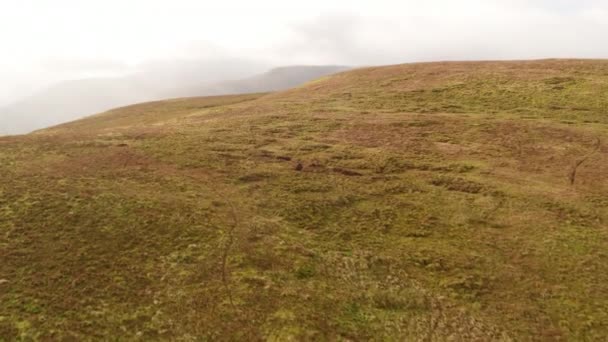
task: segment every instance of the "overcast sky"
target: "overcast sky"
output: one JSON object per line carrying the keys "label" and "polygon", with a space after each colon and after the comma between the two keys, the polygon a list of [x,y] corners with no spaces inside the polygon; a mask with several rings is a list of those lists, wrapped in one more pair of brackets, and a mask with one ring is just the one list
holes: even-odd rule
{"label": "overcast sky", "polygon": [[152,63],[190,59],[245,59],[271,65],[310,64],[332,64],[365,65],[437,60],[518,59],[553,57],[608,58],[608,0],[350,0],[346,1],[312,0],[294,2],[282,0],[224,0],[220,1],[180,0],[0,0],[0,105],[54,81],[95,76],[110,76],[130,73]]}

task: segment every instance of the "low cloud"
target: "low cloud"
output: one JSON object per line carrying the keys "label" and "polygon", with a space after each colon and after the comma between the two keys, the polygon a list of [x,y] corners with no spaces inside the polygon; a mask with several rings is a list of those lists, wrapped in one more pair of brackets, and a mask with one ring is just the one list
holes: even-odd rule
{"label": "low cloud", "polygon": [[292,40],[284,44],[278,54],[294,59],[362,65],[441,60],[522,59],[558,57],[577,58],[608,58],[608,46],[604,42],[608,33],[608,6],[592,1],[576,6],[570,2],[551,6],[544,0],[525,6],[521,1],[508,5],[489,0],[485,5],[477,7],[469,6],[470,12],[456,10],[453,14],[437,11],[407,11],[393,15],[367,16],[356,14],[332,14],[291,25]]}
{"label": "low cloud", "polygon": [[124,62],[119,60],[101,59],[87,58],[83,59],[73,58],[52,58],[41,62],[41,67],[48,70],[59,72],[65,72],[72,73],[76,72],[97,73],[108,73],[125,72],[130,70],[131,66]]}

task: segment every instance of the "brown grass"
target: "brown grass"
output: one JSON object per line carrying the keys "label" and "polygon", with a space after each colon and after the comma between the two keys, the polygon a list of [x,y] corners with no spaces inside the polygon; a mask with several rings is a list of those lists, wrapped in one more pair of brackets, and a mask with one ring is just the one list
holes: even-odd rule
{"label": "brown grass", "polygon": [[[0,138],[0,337],[7,340],[428,340],[604,340],[608,332],[608,198],[608,147],[603,143],[608,132],[608,61],[547,60],[543,61],[414,64],[357,70],[329,77],[276,94],[172,100],[126,107],[25,136]],[[575,183],[570,185],[572,166],[578,164]]]}

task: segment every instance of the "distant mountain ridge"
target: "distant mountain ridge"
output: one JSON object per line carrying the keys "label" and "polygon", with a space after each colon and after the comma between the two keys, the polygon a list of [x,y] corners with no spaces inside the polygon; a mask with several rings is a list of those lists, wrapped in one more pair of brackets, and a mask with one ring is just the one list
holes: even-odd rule
{"label": "distant mountain ridge", "polygon": [[233,80],[214,83],[201,84],[199,87],[191,87],[191,89],[183,89],[176,90],[173,97],[186,96],[198,96],[203,93],[205,96],[218,95],[237,94],[267,92],[283,90],[294,87],[315,79],[332,74],[350,69],[349,67],[333,65],[323,66],[302,66],[297,66],[281,67],[273,69],[265,73],[239,80]]}
{"label": "distant mountain ridge", "polygon": [[[21,134],[66,122],[122,106],[149,101],[180,97],[220,95],[252,93],[275,91],[287,89],[320,77],[349,69],[344,66],[289,66],[272,69],[265,73],[233,80],[217,81],[217,75],[213,75],[214,79],[208,82],[198,81],[192,76],[183,84],[179,84],[168,75],[136,75],[119,78],[96,78],[61,82],[12,105],[0,109],[0,135]],[[234,73],[244,74],[241,70],[229,73],[225,77],[233,77]],[[163,83],[163,79],[170,80]]]}

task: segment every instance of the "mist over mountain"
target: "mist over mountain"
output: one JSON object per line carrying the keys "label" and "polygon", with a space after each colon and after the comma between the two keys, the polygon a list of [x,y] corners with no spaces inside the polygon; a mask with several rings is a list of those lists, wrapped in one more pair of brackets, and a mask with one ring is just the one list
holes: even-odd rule
{"label": "mist over mountain", "polygon": [[213,83],[205,83],[194,86],[181,87],[174,90],[171,97],[209,95],[214,95],[237,94],[278,91],[294,87],[314,79],[350,69],[351,68],[345,66],[330,65],[326,66],[293,66],[274,68],[267,72],[247,78]]}
{"label": "mist over mountain", "polygon": [[106,78],[95,78],[67,81],[53,85],[12,105],[0,109],[0,135],[22,134],[101,112],[117,107],[142,102],[177,97],[234,94],[273,91],[289,88],[319,77],[348,69],[343,66],[294,66],[278,68],[262,73],[268,67],[263,64],[234,60],[203,64],[192,61],[168,63],[161,63],[146,65],[141,72],[126,77]]}
{"label": "mist over mountain", "polygon": [[122,340],[165,341],[608,341],[608,43],[608,0],[350,0],[346,1],[54,0],[0,0],[0,341]]}

